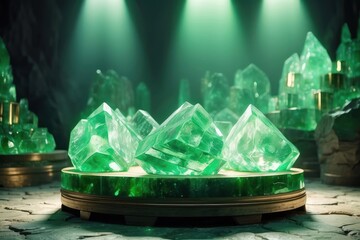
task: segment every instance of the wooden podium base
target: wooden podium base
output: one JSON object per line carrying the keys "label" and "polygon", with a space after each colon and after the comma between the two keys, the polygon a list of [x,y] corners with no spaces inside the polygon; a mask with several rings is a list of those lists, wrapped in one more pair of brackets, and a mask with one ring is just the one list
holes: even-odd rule
{"label": "wooden podium base", "polygon": [[70,162],[68,158],[67,151],[63,150],[55,150],[54,152],[46,153],[12,154],[14,155],[0,155],[0,187],[22,187],[31,186],[48,183],[52,181],[60,179],[60,175],[61,169],[69,165]]}

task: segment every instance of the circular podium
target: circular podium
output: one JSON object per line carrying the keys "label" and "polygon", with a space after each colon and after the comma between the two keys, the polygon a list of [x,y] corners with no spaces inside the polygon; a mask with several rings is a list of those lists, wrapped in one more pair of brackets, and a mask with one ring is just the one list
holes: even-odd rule
{"label": "circular podium", "polygon": [[66,168],[61,171],[61,200],[64,208],[79,211],[82,218],[87,220],[94,213],[117,215],[123,216],[127,225],[153,225],[158,217],[231,217],[239,224],[260,222],[263,214],[287,211],[304,207],[306,202],[306,195],[304,183],[304,173],[302,169],[293,168],[286,172],[264,173],[252,173],[221,170],[217,175],[207,176],[179,176],[147,175],[139,166],[129,168],[128,172],[94,173],[80,172],[73,168]]}
{"label": "circular podium", "polygon": [[60,178],[61,169],[70,165],[70,162],[68,156],[67,151],[63,150],[57,150],[47,153],[34,153],[20,154],[0,155],[0,186],[5,187],[21,187],[37,185],[41,184],[48,183],[54,180],[59,180]]}

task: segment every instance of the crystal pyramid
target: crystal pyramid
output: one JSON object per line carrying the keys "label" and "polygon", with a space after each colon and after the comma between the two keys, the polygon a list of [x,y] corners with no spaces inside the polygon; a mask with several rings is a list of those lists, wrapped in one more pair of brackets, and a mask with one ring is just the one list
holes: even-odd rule
{"label": "crystal pyramid", "polygon": [[299,155],[299,152],[295,146],[283,136],[283,135],[258,109],[251,105],[249,105],[245,112],[231,130],[225,141],[223,152],[224,159],[228,161],[227,168],[239,171],[262,172],[285,171],[290,169]]}
{"label": "crystal pyramid", "polygon": [[332,67],[332,63],[327,51],[318,40],[312,33],[313,32],[308,32],[306,38],[304,46],[302,53],[300,57],[301,68],[301,72],[303,76],[303,81],[301,87],[303,90],[318,89],[320,88],[320,76],[321,76],[331,71]]}
{"label": "crystal pyramid", "polygon": [[179,175],[210,175],[218,172],[225,162],[221,157],[221,153],[223,145],[223,138],[221,133],[214,123],[209,114],[199,104],[193,105],[187,102],[185,102],[153,132],[143,139],[136,152],[136,161],[148,174]]}

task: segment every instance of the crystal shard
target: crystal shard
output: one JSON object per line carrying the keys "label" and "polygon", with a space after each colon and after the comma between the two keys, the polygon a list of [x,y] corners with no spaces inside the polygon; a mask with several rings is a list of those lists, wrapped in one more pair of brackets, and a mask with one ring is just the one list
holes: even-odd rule
{"label": "crystal shard", "polygon": [[143,110],[138,110],[132,118],[130,122],[131,125],[138,135],[143,138],[150,134],[153,131],[159,127],[159,124],[153,119],[149,113]]}
{"label": "crystal shard", "polygon": [[133,129],[126,123],[125,118],[120,111],[113,111],[106,103],[102,103],[87,119],[82,119],[71,132],[69,147],[69,156],[74,166],[81,171],[90,172],[126,171],[134,162],[134,157],[136,149],[138,145],[139,139]]}
{"label": "crystal shard", "polygon": [[258,108],[264,113],[268,111],[268,103],[270,96],[270,82],[268,78],[265,73],[254,64],[250,64],[241,72],[236,74],[236,78],[235,80],[236,86],[246,92],[249,98],[242,98],[241,100],[246,106],[250,104],[254,105]]}
{"label": "crystal shard", "polygon": [[199,104],[193,105],[187,102],[182,105],[153,132],[146,137],[140,144],[136,152],[136,161],[147,173],[152,174],[175,175],[210,175],[218,172],[225,162],[221,157],[221,153],[223,145],[223,138],[221,133],[212,120],[209,114]]}
{"label": "crystal shard", "polygon": [[258,109],[251,105],[249,106],[232,129],[226,139],[224,146],[223,155],[224,159],[228,161],[228,168],[239,171],[263,172],[280,171],[284,171],[289,170],[299,155],[299,152],[295,146],[283,136],[283,135]]}
{"label": "crystal shard", "polygon": [[87,106],[83,114],[85,116],[89,115],[93,111],[100,105],[104,102],[108,104],[112,109],[118,108],[123,113],[127,115],[129,111],[134,105],[134,93],[131,82],[127,78],[123,76],[119,76],[115,70],[110,69],[104,73],[98,69],[96,72],[96,76],[94,81],[91,87],[90,96],[88,101]]}
{"label": "crystal shard", "polygon": [[319,89],[320,77],[321,76],[331,71],[332,67],[332,63],[327,51],[321,44],[315,36],[310,32],[308,32],[306,38],[303,50],[300,58],[301,66],[301,72],[303,76],[302,89],[304,90]]}
{"label": "crystal shard", "polygon": [[348,26],[346,23],[342,26],[341,37],[341,41],[337,49],[336,53],[337,57],[337,60],[346,60],[347,58],[346,50],[346,46],[350,43],[352,39],[351,38],[351,34]]}
{"label": "crystal shard", "polygon": [[215,73],[213,74],[205,77],[203,82],[204,86],[203,87],[204,107],[209,113],[213,115],[220,111],[225,107],[227,106],[227,100],[229,93],[229,85],[227,80],[223,74],[219,73]]}

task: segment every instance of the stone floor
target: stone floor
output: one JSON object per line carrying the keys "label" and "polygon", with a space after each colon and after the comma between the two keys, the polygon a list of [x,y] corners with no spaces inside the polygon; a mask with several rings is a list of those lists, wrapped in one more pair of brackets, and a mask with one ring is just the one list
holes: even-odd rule
{"label": "stone floor", "polygon": [[81,219],[75,215],[62,211],[59,190],[59,182],[34,187],[18,188],[0,188],[0,239],[82,239],[91,238],[91,240],[100,239],[260,239],[282,239],[286,240],[297,239],[360,239],[360,188],[344,187],[324,185],[317,179],[306,179],[306,185],[307,197],[306,212],[293,211],[286,213],[265,215],[261,224],[246,225],[238,226],[229,221],[222,221],[208,222],[206,219],[173,223],[165,221],[153,227],[147,227],[127,226],[121,223],[102,219],[87,221]]}

